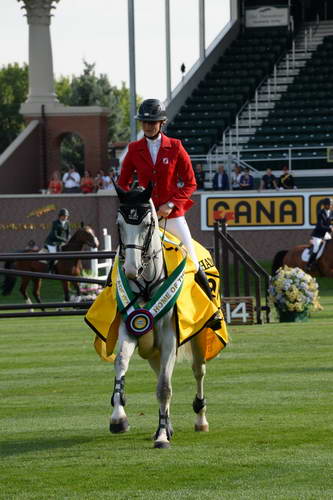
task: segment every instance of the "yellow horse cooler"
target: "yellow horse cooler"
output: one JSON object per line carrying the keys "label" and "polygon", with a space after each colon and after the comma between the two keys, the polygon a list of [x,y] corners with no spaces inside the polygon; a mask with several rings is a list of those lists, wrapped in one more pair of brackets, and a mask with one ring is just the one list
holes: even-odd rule
{"label": "yellow horse cooler", "polygon": [[[156,299],[144,305],[144,309],[134,307],[132,312],[126,317],[126,327],[131,333],[140,335],[144,342],[148,344],[153,342],[152,329],[154,321],[158,320],[162,312],[174,307],[178,347],[197,335],[199,340],[202,351],[206,360],[214,358],[228,343],[228,335],[226,325],[223,317],[220,330],[212,330],[204,325],[220,310],[220,277],[209,252],[197,242],[193,241],[200,265],[205,272],[211,287],[213,300],[210,300],[194,279],[196,270],[190,257],[184,258],[179,240],[168,232],[161,233],[164,258],[167,275],[166,282],[161,285],[156,295]],[[127,286],[123,271],[118,265],[118,258],[116,258],[112,269],[111,282],[99,295],[88,311],[84,321],[96,332],[95,343],[95,348],[102,360],[113,361],[118,335],[118,331],[121,317],[119,304],[124,304],[131,299],[131,292]]]}

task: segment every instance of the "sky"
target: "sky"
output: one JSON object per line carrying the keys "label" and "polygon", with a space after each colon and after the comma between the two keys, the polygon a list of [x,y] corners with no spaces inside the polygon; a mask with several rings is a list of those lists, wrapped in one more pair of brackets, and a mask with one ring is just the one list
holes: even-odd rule
{"label": "sky", "polygon": [[[128,29],[127,0],[60,0],[53,12],[54,16],[51,23],[51,35],[53,51],[53,63],[55,77],[82,74],[83,59],[90,63],[96,63],[96,74],[104,73],[108,75],[112,85],[120,86],[123,81],[129,87]],[[165,0],[134,0],[135,18],[136,92],[143,98],[155,97],[164,100],[166,96],[165,43]],[[199,0],[170,0],[171,52],[171,67],[172,89],[178,84],[181,78],[180,66],[184,62],[187,72],[199,57]],[[21,3],[16,0],[0,0],[0,67],[14,62],[28,62],[28,26]],[[206,48],[229,20],[229,0],[205,0],[206,14]]]}

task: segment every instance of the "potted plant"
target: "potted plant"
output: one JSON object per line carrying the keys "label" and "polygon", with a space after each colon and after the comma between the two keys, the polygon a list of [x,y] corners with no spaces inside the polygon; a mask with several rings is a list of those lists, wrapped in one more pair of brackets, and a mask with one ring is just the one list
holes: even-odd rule
{"label": "potted plant", "polygon": [[310,311],[321,307],[319,303],[318,286],[317,280],[299,268],[290,268],[286,266],[279,269],[271,279],[269,290],[269,294],[270,304],[275,306],[278,313],[280,322],[298,322],[308,320]]}

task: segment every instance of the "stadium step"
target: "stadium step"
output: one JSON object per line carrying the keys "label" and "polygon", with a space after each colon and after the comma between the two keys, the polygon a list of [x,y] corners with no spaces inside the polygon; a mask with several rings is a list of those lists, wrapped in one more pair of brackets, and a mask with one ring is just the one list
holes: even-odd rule
{"label": "stadium step", "polygon": [[[227,141],[231,142],[233,149],[237,141],[238,150],[243,150],[255,135],[259,127],[265,123],[276,106],[284,96],[288,95],[288,90],[292,88],[293,84],[301,78],[301,71],[305,70],[315,56],[317,48],[321,47],[327,32],[325,29],[321,34],[317,34],[312,26],[312,35],[310,39],[309,35],[311,26],[307,25],[298,36],[294,46],[295,52],[293,53],[291,49],[288,53],[281,61],[276,69],[258,90],[258,94],[256,99],[252,99],[242,112],[238,119],[238,128],[235,122],[225,136],[224,150],[225,150]],[[303,91],[304,96],[301,93],[303,88],[297,89],[299,96],[294,92],[294,97],[299,97],[299,103],[305,102],[313,92],[315,98],[319,97],[318,93],[325,97],[325,92],[329,95],[331,90],[328,82],[319,89],[312,90],[311,88]],[[292,129],[289,135],[296,140],[303,140],[296,134],[293,135]],[[269,132],[267,132],[267,145],[269,142]],[[274,143],[279,136],[273,136]],[[220,148],[222,143],[218,143],[217,148]],[[263,139],[265,139],[265,132],[263,132]],[[333,33],[333,21],[332,23],[332,35]],[[298,101],[295,101],[295,105],[298,105]],[[262,137],[258,134],[258,140]],[[286,109],[285,106],[281,109]]]}

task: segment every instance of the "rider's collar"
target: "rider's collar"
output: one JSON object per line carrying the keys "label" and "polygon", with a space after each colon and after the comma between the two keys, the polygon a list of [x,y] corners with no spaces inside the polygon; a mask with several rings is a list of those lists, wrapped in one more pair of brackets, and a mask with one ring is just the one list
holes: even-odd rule
{"label": "rider's collar", "polygon": [[161,142],[161,133],[160,130],[157,134],[152,137],[148,137],[146,134],[145,137],[147,139],[148,143],[155,144],[153,143]]}

